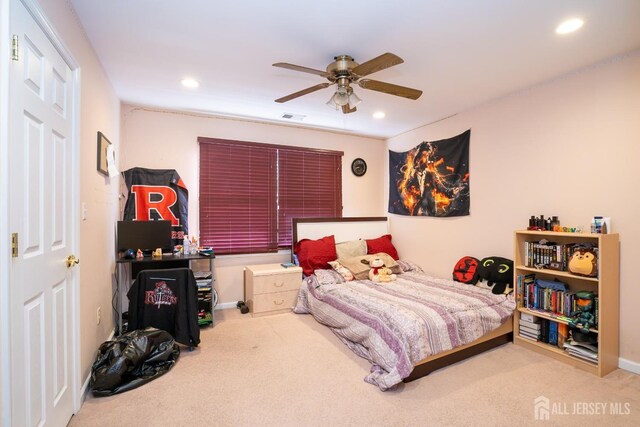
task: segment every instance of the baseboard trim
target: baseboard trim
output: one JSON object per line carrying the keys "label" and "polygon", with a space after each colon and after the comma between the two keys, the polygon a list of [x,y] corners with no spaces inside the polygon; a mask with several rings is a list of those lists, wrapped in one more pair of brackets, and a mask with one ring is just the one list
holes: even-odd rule
{"label": "baseboard trim", "polygon": [[[80,405],[82,406],[89,392],[89,385],[91,377],[91,373],[90,371],[81,388],[80,392],[81,400]],[[111,341],[115,336],[115,329],[113,329],[108,337],[106,341]]]}
{"label": "baseboard trim", "polygon": [[636,374],[640,375],[640,363],[628,360],[623,358],[619,358],[619,360],[618,367]]}
{"label": "baseboard trim", "polygon": [[220,310],[232,308],[237,308],[237,301],[232,301],[234,302],[219,303],[215,306],[214,310]]}

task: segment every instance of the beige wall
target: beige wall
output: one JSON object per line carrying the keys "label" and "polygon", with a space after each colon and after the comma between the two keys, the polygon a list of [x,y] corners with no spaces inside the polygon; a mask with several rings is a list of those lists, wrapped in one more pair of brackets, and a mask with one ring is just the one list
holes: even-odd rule
{"label": "beige wall", "polygon": [[[344,134],[279,125],[212,117],[194,114],[151,110],[128,105],[122,105],[122,123],[120,167],[122,171],[135,166],[160,169],[167,168],[176,169],[189,189],[189,234],[198,234],[198,172],[199,153],[197,141],[198,136],[337,150],[343,151],[343,216],[364,216],[384,214],[384,171],[387,167],[384,140],[352,136]],[[245,265],[289,261],[289,252],[271,255],[221,256],[215,260],[217,287],[221,303],[229,303],[244,299],[242,270]],[[357,157],[364,158],[368,165],[368,172],[362,177],[355,177],[350,171],[350,164]]]}
{"label": "beige wall", "polygon": [[470,164],[471,216],[454,218],[414,218],[391,215],[391,228],[401,256],[413,259],[431,273],[444,277],[450,276],[455,262],[465,254],[480,258],[495,255],[513,258],[513,230],[525,228],[530,215],[558,215],[562,225],[588,225],[593,215],[611,216],[613,232],[620,233],[621,250],[620,319],[620,356],[640,364],[640,343],[637,330],[640,319],[637,303],[640,298],[640,288],[637,283],[635,247],[640,240],[638,217],[640,210],[637,170],[640,151],[640,50],[630,55],[613,60],[512,95],[429,126],[425,126],[389,140],[389,150],[404,151],[425,140],[436,140],[449,137],[471,128]]}
{"label": "beige wall", "polygon": [[[76,17],[66,0],[38,0],[46,16],[81,68],[80,161],[80,201],[86,205],[87,219],[80,222],[80,265],[80,335],[81,381],[85,381],[88,376],[99,345],[108,338],[113,328],[111,302],[114,265],[114,222],[117,216],[117,204],[118,178],[110,179],[99,174],[96,169],[97,131],[103,132],[119,151],[120,103],[97,57]],[[102,320],[97,326],[96,311],[101,306]]]}

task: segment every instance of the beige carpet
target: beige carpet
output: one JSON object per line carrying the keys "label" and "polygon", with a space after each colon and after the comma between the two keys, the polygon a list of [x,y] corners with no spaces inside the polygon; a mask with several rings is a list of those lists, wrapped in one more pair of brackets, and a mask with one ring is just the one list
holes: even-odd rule
{"label": "beige carpet", "polygon": [[[109,426],[132,425],[173,426],[194,425],[237,426],[517,426],[535,425],[540,426],[636,426],[640,425],[640,377],[620,369],[601,379],[546,357],[509,344],[446,368],[390,392],[383,392],[362,380],[369,371],[369,363],[353,354],[325,327],[319,324],[309,315],[286,314],[257,318],[239,314],[238,309],[216,312],[218,323],[214,328],[202,329],[200,347],[193,352],[183,351],[179,361],[169,373],[135,390],[111,397],[87,399],[79,412],[70,422],[71,426]],[[550,399],[551,412],[548,422],[534,419],[534,401],[539,395]],[[613,402],[622,412],[631,411],[626,415],[611,415]],[[587,414],[575,415],[576,410]]]}

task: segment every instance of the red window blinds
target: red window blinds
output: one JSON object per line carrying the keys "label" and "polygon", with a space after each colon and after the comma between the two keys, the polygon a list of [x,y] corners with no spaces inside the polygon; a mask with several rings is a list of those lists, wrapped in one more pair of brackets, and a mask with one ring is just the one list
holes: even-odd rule
{"label": "red window blinds", "polygon": [[315,217],[340,217],[342,213],[341,168],[341,153],[303,150],[279,149],[278,160],[279,171],[278,210],[279,246],[290,246],[292,237],[292,218]]}
{"label": "red window blinds", "polygon": [[291,217],[340,217],[342,212],[341,173],[341,152],[300,148],[199,137],[200,146],[200,238],[202,246],[212,246],[217,254],[269,252],[277,251],[278,247],[289,247],[291,243]]}
{"label": "red window blinds", "polygon": [[277,180],[276,149],[254,145],[245,145],[230,141],[216,140],[216,143],[200,143],[200,172],[199,223],[201,245],[213,247],[217,254],[246,253],[277,251],[277,229],[276,210]]}

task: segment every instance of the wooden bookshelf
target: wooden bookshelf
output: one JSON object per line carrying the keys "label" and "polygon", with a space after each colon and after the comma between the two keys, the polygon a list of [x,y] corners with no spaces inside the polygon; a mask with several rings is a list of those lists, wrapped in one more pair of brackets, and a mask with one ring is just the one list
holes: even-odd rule
{"label": "wooden bookshelf", "polygon": [[[519,336],[521,313],[528,313],[534,316],[554,322],[568,324],[568,322],[558,318],[552,313],[539,310],[518,307],[514,315],[514,343],[556,359],[599,376],[604,376],[618,367],[619,342],[618,338],[619,322],[619,234],[566,233],[562,232],[521,230],[515,232],[514,281],[516,289],[516,300],[518,302],[517,277],[534,273],[537,278],[548,280],[556,279],[566,284],[571,291],[587,290],[597,294],[599,301],[597,328],[591,328],[589,332],[598,333],[598,362],[590,362],[571,355],[555,345],[529,339]],[[598,247],[598,277],[585,277],[572,274],[567,271],[560,271],[526,266],[525,247],[528,242],[537,242],[543,239],[559,244],[590,243]]]}

